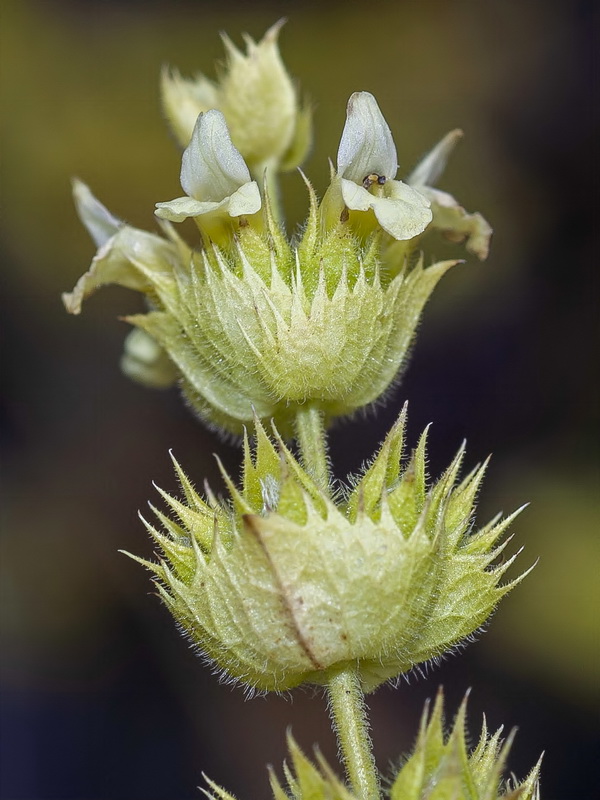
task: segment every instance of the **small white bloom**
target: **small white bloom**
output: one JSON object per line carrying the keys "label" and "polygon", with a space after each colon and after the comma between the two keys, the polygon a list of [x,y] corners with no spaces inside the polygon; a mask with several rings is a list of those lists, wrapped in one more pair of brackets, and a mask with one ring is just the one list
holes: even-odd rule
{"label": "small white bloom", "polygon": [[390,130],[373,95],[367,92],[356,92],[350,98],[347,109],[347,118],[339,146],[337,162],[337,173],[340,180],[343,201],[349,210],[365,212],[372,209],[378,222],[384,230],[397,240],[409,240],[423,232],[432,219],[429,200],[418,191],[399,181],[394,180],[398,169],[396,149]]}
{"label": "small white bloom", "polygon": [[478,213],[469,214],[453,196],[433,187],[444,170],[449,156],[463,135],[462,129],[455,129],[447,134],[420,162],[407,179],[407,183],[414,187],[431,201],[433,216],[432,227],[440,230],[447,239],[456,242],[466,242],[466,249],[476,255],[482,260],[487,259],[492,231],[491,225]]}
{"label": "small white bloom", "polygon": [[252,180],[247,166],[242,156],[232,143],[223,114],[215,109],[199,114],[190,143],[182,155],[181,184],[187,196],[156,204],[156,216],[179,223],[188,217],[197,217],[208,214],[233,217],[256,214],[261,208],[261,198],[258,184]]}

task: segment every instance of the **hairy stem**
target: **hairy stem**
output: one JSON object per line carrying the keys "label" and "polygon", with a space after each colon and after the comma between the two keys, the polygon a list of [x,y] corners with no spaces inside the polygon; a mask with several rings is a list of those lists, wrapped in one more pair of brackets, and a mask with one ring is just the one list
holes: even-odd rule
{"label": "hairy stem", "polygon": [[296,413],[296,436],[301,455],[303,465],[318,485],[323,489],[327,489],[329,484],[329,464],[327,454],[327,446],[324,425],[324,415],[322,411],[314,406],[308,405],[299,407]]}
{"label": "hairy stem", "polygon": [[340,748],[341,754],[352,789],[360,800],[379,800],[380,796],[379,780],[372,752],[372,745],[369,737],[365,703],[356,666],[350,665],[333,673],[328,682],[329,703]]}

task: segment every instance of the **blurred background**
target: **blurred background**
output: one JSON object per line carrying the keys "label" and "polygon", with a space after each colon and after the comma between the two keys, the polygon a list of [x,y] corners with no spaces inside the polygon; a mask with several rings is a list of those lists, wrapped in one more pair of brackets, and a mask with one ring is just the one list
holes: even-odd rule
{"label": "blurred background", "polygon": [[[593,739],[598,709],[598,561],[597,388],[589,346],[595,329],[591,306],[592,218],[592,2],[525,0],[433,0],[360,3],[58,0],[2,0],[2,270],[3,378],[1,435],[4,458],[1,570],[2,702],[1,797],[5,800],[165,800],[198,798],[202,771],[245,800],[269,797],[266,763],[281,767],[288,725],[306,752],[317,742],[330,762],[337,757],[322,696],[309,691],[245,701],[241,691],[222,686],[192,652],[153,593],[148,574],[116,551],[120,548],[149,557],[152,550],[136,512],[158,498],[150,482],[177,491],[167,452],[170,446],[193,479],[221,488],[212,453],[218,449],[230,471],[237,475],[240,454],[192,419],[175,392],[152,392],[128,381],[117,368],[127,327],[118,317],[142,308],[137,294],[108,288],[89,301],[80,318],[67,316],[59,298],[88,266],[94,250],[71,205],[69,177],[81,176],[114,213],[139,227],[153,229],[153,203],[178,196],[179,153],[165,128],[158,102],[158,70],[166,62],[213,76],[215,60],[222,60],[221,29],[240,44],[242,31],[258,37],[280,16],[290,18],[280,37],[284,60],[315,107],[316,144],[305,168],[320,193],[327,184],[327,158],[335,156],[351,91],[373,91],[395,135],[402,175],[447,131],[459,125],[467,134],[440,183],[472,211],[482,211],[496,230],[490,260],[482,265],[472,258],[445,277],[428,306],[410,367],[384,409],[335,428],[331,448],[338,477],[359,469],[408,399],[410,441],[432,420],[430,470],[436,476],[467,436],[469,466],[495,453],[480,502],[479,522],[532,501],[513,528],[522,568],[540,558],[536,570],[503,603],[484,636],[423,678],[378,690],[370,700],[377,759],[383,770],[412,746],[424,700],[444,684],[451,716],[469,686],[471,735],[476,739],[484,710],[491,728],[520,726],[509,765],[522,778],[545,749],[542,786],[545,800],[596,797],[599,786]],[[307,201],[299,177],[294,173],[283,180],[291,231],[301,221]],[[440,258],[463,252],[439,239],[429,243]]]}

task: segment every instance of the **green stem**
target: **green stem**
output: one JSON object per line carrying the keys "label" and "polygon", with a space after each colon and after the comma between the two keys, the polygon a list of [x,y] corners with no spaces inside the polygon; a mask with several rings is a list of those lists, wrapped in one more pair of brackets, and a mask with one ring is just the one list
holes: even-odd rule
{"label": "green stem", "polygon": [[296,413],[296,436],[301,455],[303,465],[318,485],[323,489],[327,489],[329,484],[329,466],[323,412],[313,405],[308,404],[303,406],[299,406]]}
{"label": "green stem", "polygon": [[350,665],[332,674],[327,685],[329,696],[329,703],[340,748],[342,757],[352,789],[360,800],[380,800],[379,780],[372,752],[372,744],[369,736],[365,702],[356,666]]}

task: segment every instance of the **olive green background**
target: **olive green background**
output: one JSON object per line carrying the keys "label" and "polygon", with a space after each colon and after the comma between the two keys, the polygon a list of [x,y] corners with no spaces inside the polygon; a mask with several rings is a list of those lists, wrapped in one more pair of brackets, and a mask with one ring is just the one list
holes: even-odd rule
{"label": "olive green background", "polygon": [[[598,787],[592,741],[598,701],[598,561],[597,388],[590,348],[594,325],[589,297],[594,255],[591,233],[594,112],[591,99],[593,3],[523,0],[423,0],[419,2],[86,2],[3,0],[1,8],[3,349],[2,440],[5,463],[1,561],[2,579],[2,798],[168,800],[198,797],[202,770],[245,800],[268,797],[265,764],[282,764],[288,724],[305,751],[316,742],[333,763],[337,755],[322,697],[311,690],[246,702],[241,691],[221,685],[192,653],[153,594],[147,574],[116,551],[121,548],[149,556],[152,550],[135,512],[158,498],[150,482],[175,490],[167,449],[172,448],[193,479],[222,490],[212,454],[217,449],[234,475],[238,470],[238,450],[197,424],[173,392],[151,392],[126,381],[117,368],[126,327],[117,317],[141,308],[140,298],[122,289],[106,289],[89,301],[80,319],[66,316],[59,299],[88,265],[95,249],[76,219],[70,197],[70,175],[82,177],[114,213],[140,227],[153,228],[153,203],[178,196],[179,154],[163,123],[158,101],[158,72],[164,62],[211,75],[223,52],[217,33],[225,29],[238,44],[243,30],[257,37],[283,14],[290,20],[281,33],[282,55],[315,109],[315,147],[304,168],[320,193],[327,186],[327,158],[335,156],[351,91],[373,91],[395,135],[402,175],[447,131],[459,125],[467,133],[439,185],[488,218],[496,230],[491,257],[484,265],[471,258],[445,278],[428,306],[410,367],[382,410],[338,427],[331,436],[336,475],[358,470],[408,398],[410,441],[432,420],[430,464],[436,476],[467,436],[469,466],[494,452],[478,519],[533,501],[513,528],[522,568],[539,558],[537,569],[503,604],[480,640],[419,679],[377,691],[370,701],[377,760],[384,772],[413,742],[423,701],[443,682],[452,714],[469,685],[473,739],[485,710],[490,725],[520,726],[510,764],[522,777],[545,748],[542,788],[545,799],[591,798]],[[290,231],[302,221],[307,199],[297,173],[283,179]],[[438,239],[432,242],[435,257],[450,257],[461,250]]]}

